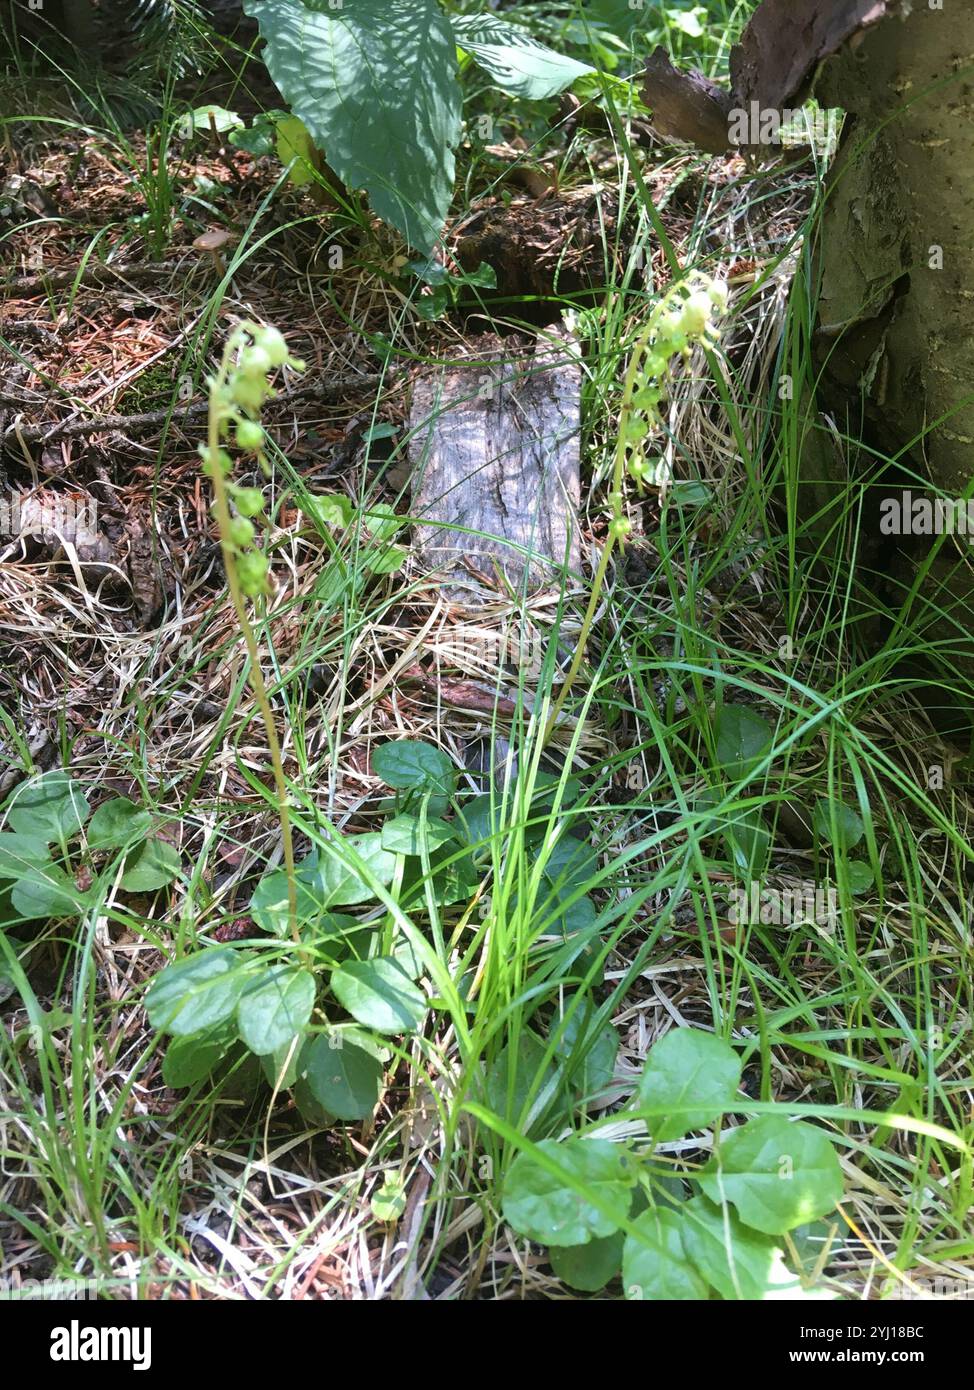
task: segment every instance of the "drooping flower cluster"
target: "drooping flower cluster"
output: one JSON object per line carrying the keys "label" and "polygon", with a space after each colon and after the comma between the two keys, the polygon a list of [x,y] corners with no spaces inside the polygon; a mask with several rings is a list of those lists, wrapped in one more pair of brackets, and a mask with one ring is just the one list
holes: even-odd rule
{"label": "drooping flower cluster", "polygon": [[[261,467],[266,468],[263,455],[265,433],[259,419],[264,403],[275,394],[268,377],[283,365],[302,372],[305,363],[291,357],[282,334],[275,328],[245,321],[235,330],[228,344],[220,374],[210,382],[211,413],[216,415],[210,437],[225,442],[232,428],[235,447],[244,452],[257,454]],[[252,598],[268,591],[268,564],[265,555],[255,547],[256,532],[252,519],[263,509],[263,494],[259,488],[240,486],[232,481],[234,461],[227,449],[209,444],[199,446],[205,473],[223,486],[216,488],[215,508],[220,521],[220,497],[233,506],[233,511],[225,510],[221,528],[223,542],[232,554],[241,591]]]}
{"label": "drooping flower cluster", "polygon": [[621,419],[622,443],[626,451],[626,472],[641,486],[661,481],[661,459],[646,455],[645,443],[662,425],[661,406],[668,394],[674,359],[681,357],[688,360],[696,343],[708,349],[716,346],[720,337],[719,319],[727,310],[728,290],[725,282],[695,273],[667,292],[656,305],[633,355]]}

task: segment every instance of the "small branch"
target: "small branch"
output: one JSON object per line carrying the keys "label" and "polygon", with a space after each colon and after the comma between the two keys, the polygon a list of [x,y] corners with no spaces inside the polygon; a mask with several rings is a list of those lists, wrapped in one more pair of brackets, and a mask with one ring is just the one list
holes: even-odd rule
{"label": "small branch", "polygon": [[[124,434],[172,422],[180,422],[207,415],[209,407],[205,400],[190,404],[131,415],[102,415],[56,423],[22,426],[8,425],[1,438],[17,437],[26,443],[48,443],[53,440],[119,430]],[[275,404],[286,404],[298,400],[317,399],[328,401],[340,399],[350,390],[375,389],[384,383],[391,384],[395,373],[355,375],[310,383],[301,383],[280,392],[274,399]]]}

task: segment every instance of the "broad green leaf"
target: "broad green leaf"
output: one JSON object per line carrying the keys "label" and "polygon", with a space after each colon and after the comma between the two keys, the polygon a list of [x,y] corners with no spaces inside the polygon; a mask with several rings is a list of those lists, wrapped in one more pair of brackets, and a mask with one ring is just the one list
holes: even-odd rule
{"label": "broad green leaf", "polygon": [[849,861],[845,866],[845,870],[850,892],[856,895],[865,893],[875,888],[875,878],[873,870],[870,864],[860,861]]}
{"label": "broad green leaf", "polygon": [[452,759],[435,745],[413,740],[402,740],[381,745],[372,753],[373,772],[390,786],[398,790],[412,790],[435,793],[448,797],[453,794],[456,784],[456,772]]}
{"label": "broad green leaf", "polygon": [[815,805],[813,815],[813,828],[818,838],[822,843],[832,845],[836,851],[847,852],[860,843],[864,834],[863,822],[857,812],[851,807],[841,802],[818,799]]}
{"label": "broad green leaf", "polygon": [[292,0],[244,0],[244,11],[257,18],[266,47],[263,55],[273,80],[341,179],[352,189],[365,188],[375,213],[398,229],[414,247],[429,254],[439,238],[451,200],[455,174],[454,152],[461,133],[461,99],[453,31],[437,0],[354,0],[336,8],[324,0],[299,5]]}
{"label": "broad green leaf", "polygon": [[39,836],[20,833],[0,833],[0,878],[19,879],[29,873],[32,868],[49,864],[51,859],[47,841]]}
{"label": "broad green leaf", "polygon": [[556,1055],[564,1059],[567,1073],[569,1061],[575,1064],[568,1076],[569,1083],[578,1096],[591,1097],[602,1091],[612,1079],[620,1044],[618,1034],[610,1022],[597,1029],[591,1018],[592,1008],[581,1004],[562,1026],[556,1018],[551,1025],[553,1033],[561,1032],[556,1045]]}
{"label": "broad green leaf", "polygon": [[786,1269],[782,1252],[769,1237],[747,1227],[740,1221],[732,1209],[717,1207],[704,1196],[698,1196],[683,1204],[681,1233],[684,1250],[705,1280],[726,1300],[760,1301],[803,1296],[799,1280]]}
{"label": "broad green leaf", "polygon": [[[260,879],[250,899],[249,912],[255,923],[265,931],[285,938],[289,932],[289,907],[288,876],[284,869],[275,869]],[[319,867],[317,855],[296,865],[295,882],[297,923],[300,928],[315,922],[323,913],[323,900],[319,882]]]}
{"label": "broad green leaf", "polygon": [[500,1116],[529,1135],[535,1123],[554,1103],[562,1111],[567,1109],[563,1073],[554,1060],[544,1061],[547,1046],[531,1029],[524,1028],[518,1033],[516,1050],[509,1044],[502,1048],[494,1060],[487,1065],[485,1076],[485,1095],[487,1105]]}
{"label": "broad green leaf", "polygon": [[187,1036],[209,1028],[231,1017],[236,1010],[240,995],[247,982],[246,970],[236,952],[226,948],[209,948],[165,968],[154,980],[146,996],[146,1008],[151,1027],[178,1036]]}
{"label": "broad green leaf", "polygon": [[[325,908],[355,905],[374,900],[376,895],[374,889],[351,863],[341,861],[337,856],[322,850],[319,855],[315,881],[316,889],[321,895],[321,904]],[[392,882],[396,866],[396,856],[383,848],[380,833],[370,832],[335,839],[331,842],[339,849],[346,848],[359,858],[379,884],[386,886]]]}
{"label": "broad green leaf", "polygon": [[303,513],[322,524],[341,528],[349,526],[353,513],[351,500],[343,494],[327,494],[317,495],[307,494],[300,503]]}
{"label": "broad green leaf", "polygon": [[623,1241],[622,1231],[609,1236],[593,1239],[583,1245],[563,1247],[553,1245],[549,1251],[549,1260],[556,1277],[570,1287],[583,1292],[598,1292],[620,1273],[622,1267]]}
{"label": "broad green leaf", "polygon": [[[504,1181],[502,1207],[504,1218],[515,1231],[529,1239],[553,1246],[574,1246],[615,1234],[619,1224],[537,1162],[531,1153],[522,1152],[515,1158]],[[634,1177],[625,1151],[615,1144],[602,1140],[567,1139],[563,1141],[544,1140],[537,1147],[591,1193],[626,1216],[631,1204]]]}
{"label": "broad green leaf", "polygon": [[756,1117],[722,1137],[719,1153],[712,1159],[700,1180],[703,1190],[714,1202],[731,1201],[746,1224],[769,1235],[782,1234],[821,1217],[834,1208],[843,1195],[843,1178],[836,1151],[827,1134],[816,1126],[770,1114]]}
{"label": "broad green leaf", "polygon": [[398,515],[390,504],[376,501],[361,513],[363,523],[367,530],[379,541],[390,541],[404,525],[404,519]]}
{"label": "broad green leaf", "polygon": [[184,1037],[174,1037],[168,1045],[163,1062],[162,1073],[165,1085],[175,1088],[189,1087],[209,1076],[227,1053],[235,1040],[234,1031],[224,1023],[212,1029]]}
{"label": "broad green leaf", "polygon": [[636,1092],[639,1107],[662,1107],[662,1113],[646,1119],[647,1128],[657,1142],[669,1142],[711,1124],[724,1110],[734,1106],[741,1077],[741,1061],[732,1047],[714,1035],[690,1028],[678,1028],[670,1031],[651,1048]]}
{"label": "broad green leaf", "polygon": [[80,786],[64,770],[56,769],[23,783],[14,793],[7,807],[7,822],[13,830],[51,842],[70,839],[76,835],[87,818],[90,810],[89,804]]}
{"label": "broad green leaf", "polygon": [[331,988],[342,1006],[360,1023],[381,1033],[408,1033],[416,1031],[421,1025],[427,1009],[426,998],[395,958],[382,957],[366,961],[352,961],[340,967],[331,975]]}
{"label": "broad green leaf", "polygon": [[371,1115],[379,1099],[383,1068],[374,1046],[365,1038],[344,1030],[337,1030],[327,1035],[319,1035],[310,1040],[302,1051],[299,1067],[299,1078],[304,1078],[315,1101],[334,1117],[347,1121],[363,1119]]}
{"label": "broad green leaf", "polygon": [[261,1068],[270,1086],[279,1090],[285,1090],[294,1086],[298,1077],[298,1064],[301,1051],[301,1041],[291,1038],[271,1054],[261,1055],[260,1060]]}
{"label": "broad green leaf", "polygon": [[539,100],[556,95],[572,84],[579,76],[595,71],[591,67],[558,53],[536,40],[526,29],[491,15],[481,14],[469,16],[454,16],[452,21],[458,44],[473,57],[498,87],[526,99]]}
{"label": "broad green leaf", "polygon": [[121,881],[121,886],[124,890],[134,892],[151,892],[165,887],[178,877],[181,863],[179,853],[171,844],[157,837],[149,839],[127,859]]}
{"label": "broad green leaf", "polygon": [[29,920],[73,916],[83,911],[87,904],[87,897],[78,890],[74,881],[59,864],[31,865],[20,879],[11,885],[10,897],[14,909],[24,918]]}
{"label": "broad green leaf", "polygon": [[243,124],[240,115],[219,105],[210,103],[198,107],[180,119],[177,125],[177,132],[180,139],[188,139],[196,132],[205,132],[215,129],[219,134],[234,130]]}
{"label": "broad green leaf", "polygon": [[371,573],[379,575],[384,575],[398,572],[404,565],[409,553],[404,547],[397,545],[385,545],[380,547],[376,546],[371,547],[363,552],[363,559],[366,566]]}
{"label": "broad green leaf", "polygon": [[321,156],[304,122],[296,116],[288,116],[276,122],[276,150],[278,157],[285,166],[289,166],[289,180],[295,186],[318,185],[318,173],[321,162]]}
{"label": "broad green leaf", "polygon": [[771,846],[771,834],[767,828],[761,811],[753,808],[730,813],[725,823],[725,837],[730,856],[738,868],[750,871],[752,876],[760,875],[767,863]]}
{"label": "broad green leaf", "polygon": [[370,1204],[374,1217],[381,1222],[391,1223],[399,1219],[405,1210],[406,1196],[403,1178],[398,1174],[387,1174],[382,1185],[371,1197]]}
{"label": "broad green leaf", "polygon": [[724,704],[718,717],[716,749],[718,761],[728,777],[736,780],[743,779],[766,755],[772,744],[772,730],[766,721],[749,707],[729,704]]}
{"label": "broad green leaf", "polygon": [[634,1224],[638,1234],[626,1234],[623,1253],[623,1283],[626,1298],[651,1301],[704,1300],[708,1295],[708,1285],[686,1255],[681,1234],[687,1223],[683,1213],[666,1207],[658,1207],[639,1216]]}
{"label": "broad green leaf", "polygon": [[589,843],[572,835],[563,834],[555,844],[545,860],[542,872],[544,876],[566,899],[580,888],[587,888],[598,872],[598,854]]}
{"label": "broad green leaf", "polygon": [[400,814],[387,821],[382,827],[381,842],[383,848],[393,853],[420,857],[424,843],[429,853],[452,840],[454,836],[453,828],[441,819],[428,819],[421,828],[420,817],[407,814]]}
{"label": "broad green leaf", "polygon": [[251,1051],[260,1056],[272,1054],[289,1043],[292,1038],[303,1031],[310,1018],[316,993],[314,976],[310,971],[283,966],[271,966],[250,980],[238,1003],[237,1018],[241,1037]]}
{"label": "broad green leaf", "polygon": [[86,837],[89,848],[96,850],[120,848],[146,837],[151,825],[151,817],[149,812],[137,806],[126,797],[109,799],[97,808],[88,826]]}

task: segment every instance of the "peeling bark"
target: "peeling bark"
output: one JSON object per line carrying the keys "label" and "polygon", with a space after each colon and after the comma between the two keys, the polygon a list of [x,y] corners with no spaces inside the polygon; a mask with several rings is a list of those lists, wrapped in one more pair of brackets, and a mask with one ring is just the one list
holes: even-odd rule
{"label": "peeling bark", "polygon": [[414,381],[411,410],[412,512],[417,521],[413,545],[427,568],[447,576],[443,591],[452,602],[464,603],[483,590],[471,576],[471,570],[492,580],[496,566],[517,591],[527,573],[529,587],[559,584],[566,569],[580,571],[580,553],[577,522],[579,490],[580,367],[574,357],[554,346],[533,353],[511,349],[510,341],[490,336],[475,340],[464,363],[436,369]]}

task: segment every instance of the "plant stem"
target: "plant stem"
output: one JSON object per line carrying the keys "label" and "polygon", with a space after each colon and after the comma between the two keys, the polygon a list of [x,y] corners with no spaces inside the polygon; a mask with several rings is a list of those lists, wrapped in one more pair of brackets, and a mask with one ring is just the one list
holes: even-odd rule
{"label": "plant stem", "polygon": [[226,482],[218,461],[221,388],[226,378],[226,367],[233,344],[232,339],[220,371],[211,386],[208,426],[208,451],[214,495],[214,505],[229,593],[249,657],[251,686],[265,726],[276,791],[283,846],[283,854],[288,890],[288,922],[290,933],[297,946],[302,946],[297,920],[297,894],[293,839],[287,800],[287,788],[279,739],[259,660],[257,641],[250,622],[236,569],[235,554],[229,542],[231,519]]}
{"label": "plant stem", "polygon": [[[591,593],[582,623],[572,661],[544,730],[542,745],[549,741],[567,698],[583,662],[588,639],[601,596],[612,553],[619,540],[612,524],[592,583]],[[612,509],[612,523],[622,520],[622,492],[628,443],[628,427],[633,414],[633,400],[640,369],[653,328],[651,323],[640,336],[634,346],[625,379],[614,459],[612,487],[610,498]]]}

